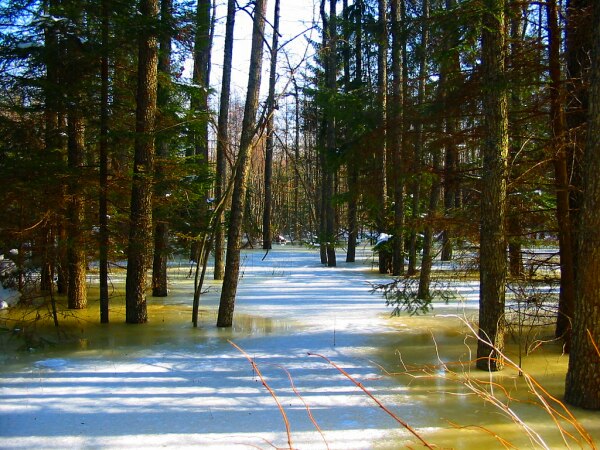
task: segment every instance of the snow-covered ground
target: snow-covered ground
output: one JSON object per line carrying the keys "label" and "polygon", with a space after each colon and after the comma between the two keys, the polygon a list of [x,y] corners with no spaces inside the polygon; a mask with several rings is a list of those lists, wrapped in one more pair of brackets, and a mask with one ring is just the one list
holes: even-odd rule
{"label": "snow-covered ground", "polygon": [[[392,319],[380,295],[371,294],[371,283],[385,279],[372,272],[368,259],[356,264],[339,263],[337,269],[320,266],[317,251],[279,246],[264,258],[264,251],[244,251],[233,330],[215,329],[219,284],[209,281],[209,292],[202,296],[202,327],[194,330],[189,323],[192,291],[186,268],[172,269],[172,293],[167,299],[151,299],[150,323],[128,327],[119,322],[123,311],[111,310],[113,324],[91,330],[79,350],[42,352],[4,358],[0,371],[0,449],[261,448],[350,449],[419,447],[417,440],[345,376],[316,353],[332,360],[392,411],[432,442],[459,448],[477,448],[482,442],[498,442],[480,429],[455,429],[448,421],[471,425],[489,425],[495,421],[512,435],[521,433],[510,421],[500,419],[497,411],[437,380],[424,383],[387,376],[382,368],[397,370],[401,355],[403,363],[436,363],[438,355],[432,342],[434,337],[441,351],[448,350],[451,359],[468,358],[459,321],[453,318],[431,317]],[[440,313],[473,314],[478,294],[473,284],[464,282],[462,300],[439,308]],[[289,437],[277,401],[282,405],[290,430]],[[257,370],[231,341],[241,348],[256,363]],[[557,370],[546,363],[545,373]]]}

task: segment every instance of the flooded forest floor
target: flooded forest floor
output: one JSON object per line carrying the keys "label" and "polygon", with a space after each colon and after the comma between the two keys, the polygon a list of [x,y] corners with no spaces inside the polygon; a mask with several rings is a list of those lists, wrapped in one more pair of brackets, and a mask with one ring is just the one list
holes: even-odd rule
{"label": "flooded forest floor", "polygon": [[[0,312],[0,448],[7,449],[221,448],[384,449],[437,447],[463,449],[490,448],[592,448],[600,438],[600,414],[575,409],[563,411],[561,402],[568,358],[551,338],[552,329],[524,324],[512,329],[506,356],[517,364],[520,360],[525,376],[514,366],[492,375],[476,370],[472,362],[476,341],[470,329],[477,317],[477,281],[462,280],[446,285],[456,293],[444,301],[435,301],[433,311],[425,315],[392,317],[380,293],[372,293],[372,285],[392,280],[376,273],[370,251],[364,248],[359,262],[326,269],[319,262],[318,251],[281,245],[265,255],[263,250],[244,251],[233,329],[215,328],[221,282],[207,281],[201,300],[200,327],[191,327],[193,289],[189,263],[173,261],[169,269],[171,291],[167,298],[148,298],[149,323],[142,325],[125,325],[122,273],[112,273],[110,324],[100,326],[96,278],[90,274],[89,306],[87,311],[60,310],[58,331],[53,328],[46,305],[35,310],[18,308]],[[27,318],[15,331],[16,319]]]}

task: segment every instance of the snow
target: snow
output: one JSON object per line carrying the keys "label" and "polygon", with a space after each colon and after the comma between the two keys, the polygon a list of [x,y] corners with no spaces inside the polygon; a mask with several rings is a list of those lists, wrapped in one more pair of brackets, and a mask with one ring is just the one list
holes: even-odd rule
{"label": "snow", "polygon": [[[5,288],[0,281],[0,310],[9,308],[9,307],[13,306],[19,302],[21,294],[16,289]],[[11,260],[4,257],[4,255],[0,255],[0,280],[9,277],[16,269],[15,263]],[[14,256],[18,254],[17,249],[12,249],[9,253]]]}
{"label": "snow", "polygon": [[377,239],[375,246],[377,246],[382,243],[384,243],[391,239],[393,236],[386,233],[380,233]]}
{"label": "snow", "polygon": [[12,289],[8,288],[4,288],[0,282],[0,309],[4,309],[13,306],[18,303],[21,295],[17,290]]}
{"label": "snow", "polygon": [[16,305],[19,301],[21,294],[16,290],[4,288],[0,283],[0,309],[5,309],[12,306]]}
{"label": "snow", "polygon": [[25,50],[39,47],[39,44],[35,42],[21,42],[17,44],[17,48]]}
{"label": "snow", "polygon": [[[263,251],[248,251],[243,256],[241,284],[238,293],[235,317],[269,317],[268,323],[244,320],[232,330],[222,330],[211,327],[189,331],[189,342],[170,343],[167,338],[154,345],[73,352],[57,355],[28,355],[24,365],[4,369],[0,373],[0,433],[3,449],[46,448],[236,448],[288,446],[284,423],[275,403],[244,355],[227,342],[232,340],[249,354],[286,410],[295,448],[325,448],[324,438],[330,448],[369,448],[376,441],[403,434],[394,421],[379,410],[373,402],[326,362],[308,352],[326,355],[362,382],[382,399],[404,389],[381,377],[380,370],[365,359],[366,339],[381,326],[385,327],[386,307],[379,296],[370,294],[364,266],[326,269],[319,264],[316,251],[271,250],[263,262]],[[213,284],[207,298],[202,298],[203,306],[214,309],[218,300],[218,284]],[[311,422],[304,401],[308,405],[323,433],[323,437]],[[288,372],[299,395],[295,394],[288,377]],[[187,328],[187,315],[181,326]],[[152,322],[139,327],[153,327]]]}
{"label": "snow", "polygon": [[[269,251],[251,250],[243,253],[233,329],[215,328],[220,284],[208,281],[208,293],[201,298],[204,326],[194,330],[189,324],[192,287],[185,277],[172,274],[172,295],[165,299],[148,299],[160,309],[182,312],[180,321],[162,324],[155,315],[148,324],[129,326],[116,322],[115,311],[111,312],[113,324],[99,329],[101,343],[77,350],[40,352],[23,355],[13,360],[5,356],[0,367],[0,436],[2,449],[125,449],[184,448],[232,449],[288,447],[284,419],[263,381],[274,391],[289,420],[293,449],[349,449],[418,447],[414,438],[341,373],[316,354],[328,357],[363,385],[376,397],[420,432],[431,433],[450,428],[451,435],[470,433],[439,424],[438,408],[455,421],[456,408],[473,414],[474,407],[450,394],[437,396],[385,375],[374,359],[377,350],[396,341],[404,353],[402,338],[380,296],[371,294],[371,283],[390,279],[371,272],[372,260],[354,264],[339,263],[336,269],[321,266],[317,251],[286,246]],[[445,312],[463,312],[476,302],[476,289],[468,282],[461,284],[463,299],[444,307]],[[262,379],[248,360],[230,341],[242,348],[262,374]],[[372,253],[363,247],[364,259]],[[430,341],[425,343],[435,358]],[[312,423],[307,406],[319,428]],[[460,402],[444,406],[445,401]]]}

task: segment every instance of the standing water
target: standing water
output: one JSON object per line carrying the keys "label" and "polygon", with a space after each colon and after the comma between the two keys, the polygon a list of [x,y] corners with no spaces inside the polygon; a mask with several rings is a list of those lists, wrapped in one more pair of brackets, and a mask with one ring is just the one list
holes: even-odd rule
{"label": "standing water", "polygon": [[[201,299],[201,322],[198,328],[191,327],[192,283],[187,265],[174,263],[170,269],[171,292],[167,298],[148,298],[149,324],[124,325],[123,280],[114,274],[110,325],[98,325],[98,304],[92,301],[87,312],[62,311],[58,332],[34,313],[15,329],[15,320],[27,314],[23,308],[0,312],[3,330],[0,375],[0,447],[4,449],[125,448],[331,448],[347,449],[423,447],[424,443],[437,448],[593,448],[593,441],[600,438],[600,414],[571,409],[572,419],[559,403],[564,387],[567,359],[557,344],[547,343],[523,360],[524,377],[511,367],[493,376],[476,370],[471,362],[476,342],[468,326],[476,314],[477,292],[474,286],[462,285],[468,291],[452,302],[435,304],[432,314],[392,318],[379,293],[371,294],[371,283],[390,281],[374,272],[366,249],[360,263],[321,267],[317,251],[279,246],[265,257],[263,251],[244,251],[233,329],[215,328],[220,285],[210,281]],[[90,299],[97,297],[94,280],[90,279]],[[515,345],[507,354],[511,358],[518,353]]]}

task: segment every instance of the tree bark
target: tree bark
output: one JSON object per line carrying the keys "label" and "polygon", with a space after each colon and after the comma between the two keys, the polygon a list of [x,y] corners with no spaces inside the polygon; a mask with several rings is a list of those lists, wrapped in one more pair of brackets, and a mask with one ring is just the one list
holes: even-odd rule
{"label": "tree bark", "polygon": [[[195,20],[195,33],[193,59],[192,82],[199,89],[191,96],[190,106],[195,122],[192,132],[193,147],[188,150],[188,155],[198,164],[208,168],[209,162],[208,128],[209,124],[209,114],[208,105],[209,91],[211,36],[211,0],[197,0]],[[191,245],[190,258],[195,261],[200,253],[200,235],[207,232],[207,226],[209,214],[207,201],[209,192],[203,186],[200,198],[195,206],[197,215],[192,232],[197,234]]]}
{"label": "tree bark", "polygon": [[[416,274],[417,246],[417,225],[420,215],[420,204],[422,157],[424,142],[423,121],[419,116],[415,123],[415,132],[416,138],[413,158],[412,171],[413,182],[411,186],[412,196],[412,218],[413,224],[411,228],[408,253],[408,257],[409,261],[407,271],[408,276]],[[428,64],[427,65],[429,34],[429,0],[423,0],[422,5],[422,15],[420,51],[418,93],[417,106],[420,107],[424,104],[425,98],[426,81]]]}
{"label": "tree bark", "polygon": [[[509,176],[514,180],[518,179],[523,171],[518,169],[523,139],[523,128],[520,122],[523,106],[523,98],[520,80],[524,75],[524,68],[522,59],[523,40],[524,6],[518,2],[512,2],[510,8],[510,32],[511,36],[510,53],[510,59],[512,74],[515,84],[511,89],[510,98],[509,124],[510,144],[510,151],[509,156],[511,160],[510,164],[513,168]],[[509,268],[510,276],[519,277],[523,275],[522,241],[523,231],[522,219],[523,203],[522,195],[518,195],[518,186],[509,195],[507,224]]]}
{"label": "tree bark", "polygon": [[[326,150],[325,165],[323,169],[324,181],[324,203],[326,223],[325,222],[326,245],[327,263],[328,267],[333,267],[337,266],[335,248],[336,236],[335,209],[333,204],[334,184],[334,174],[335,168],[333,162],[336,151],[336,127],[335,114],[332,108],[328,107],[326,110]],[[328,67],[326,84],[331,95],[337,93],[337,9],[337,0],[330,0],[329,5],[329,21],[327,30],[324,32],[328,33],[328,44],[327,63]]]}
{"label": "tree bark", "polygon": [[110,14],[110,0],[102,0],[101,47],[102,45],[101,69],[100,116],[99,163],[99,282],[100,306],[100,323],[109,323],[109,296],[108,273],[109,233],[108,222],[108,163],[109,143],[108,139],[109,125],[109,58],[110,52],[109,48]]}
{"label": "tree bark", "polygon": [[484,138],[482,143],[483,167],[481,194],[480,257],[479,340],[477,352],[477,368],[493,371],[502,369],[503,363],[501,353],[504,348],[505,316],[506,248],[505,223],[507,162],[508,150],[508,131],[507,98],[504,75],[506,51],[505,38],[505,0],[485,0],[484,4],[482,42],[482,78],[484,129]]}
{"label": "tree bark", "polygon": [[[427,300],[431,298],[430,290],[432,266],[433,262],[433,236],[435,220],[441,191],[441,184],[438,175],[440,163],[440,149],[432,148],[432,169],[434,176],[430,190],[427,214],[423,240],[423,249],[417,296],[418,299]],[[444,89],[442,80],[442,89]]]}
{"label": "tree bark", "polygon": [[279,32],[280,0],[275,0],[275,4],[273,26],[273,32],[271,48],[271,54],[269,84],[269,90],[267,102],[267,134],[265,156],[264,183],[264,200],[263,223],[263,249],[272,249],[272,232],[271,227],[272,205],[272,181],[273,163],[274,141],[274,116],[276,109],[275,89],[276,81],[277,60]]}
{"label": "tree bark", "polygon": [[572,405],[589,409],[600,410],[600,373],[598,369],[600,336],[600,256],[600,179],[597,175],[600,171],[600,5],[596,2],[593,9],[592,48],[592,64],[589,93],[589,106],[587,139],[583,162],[582,208],[580,214],[580,227],[578,235],[578,268],[576,288],[576,296],[571,349],[565,389],[565,400]]}
{"label": "tree bark", "polygon": [[[389,152],[391,156],[392,171],[393,175],[392,184],[392,191],[394,202],[393,213],[394,211],[393,227],[392,272],[396,277],[404,272],[404,244],[403,240],[404,218],[404,177],[405,171],[403,149],[405,123],[404,98],[404,59],[403,47],[404,43],[403,28],[402,0],[391,0],[392,65],[392,89],[389,124]],[[382,274],[381,258],[380,254],[380,271]]]}
{"label": "tree bark", "polygon": [[[228,122],[232,65],[233,45],[233,36],[235,21],[235,0],[228,0],[223,66],[222,81],[220,99],[220,106],[217,129],[216,169],[215,188],[215,195],[219,202],[225,194],[226,178],[226,150],[229,145],[229,135]],[[216,218],[214,248],[215,260],[214,265],[214,280],[223,280],[225,267],[224,261],[225,235],[223,224],[223,212],[218,212]]]}
{"label": "tree bark", "polygon": [[[572,223],[572,230],[578,230],[578,212],[582,203],[581,188],[582,169],[581,160],[586,140],[586,124],[588,112],[588,91],[589,77],[593,22],[592,7],[596,0],[567,0],[566,43],[567,86],[568,94],[566,105],[566,119],[569,135],[568,159],[570,179],[570,216]],[[577,260],[574,264],[577,271]],[[578,239],[574,236],[573,243]]]}
{"label": "tree bark", "polygon": [[[378,20],[377,25],[378,29],[377,44],[377,106],[379,115],[378,122],[380,127],[378,141],[374,143],[375,159],[375,199],[376,225],[378,233],[388,232],[386,221],[387,193],[387,150],[388,120],[387,109],[388,105],[387,92],[387,67],[388,45],[387,18],[387,7],[386,0],[378,0]],[[379,252],[379,273],[388,273],[393,262],[394,252],[398,251],[394,244],[394,250],[390,253],[383,247]],[[394,188],[398,182],[401,172],[397,172],[397,168],[394,164],[395,175]],[[393,124],[395,132],[402,128],[402,122]],[[403,241],[400,236],[394,236],[394,243]],[[399,149],[390,150],[394,155],[394,163]],[[395,104],[394,109],[402,108]]]}
{"label": "tree bark", "polygon": [[148,22],[140,27],[138,46],[138,71],[136,101],[136,129],[130,215],[130,224],[126,289],[126,323],[137,324],[147,322],[146,285],[146,278],[150,263],[152,228],[152,212],[154,153],[154,134],[157,94],[158,42],[155,30],[158,14],[158,0],[140,0],[140,16]]}
{"label": "tree bark", "polygon": [[[357,212],[358,212],[358,163],[354,146],[352,146],[346,162],[347,172],[347,185],[349,198],[348,202],[347,217],[348,236],[346,262],[355,262],[358,230]],[[348,1],[344,0],[343,5],[343,10],[345,26],[343,54],[344,76],[344,88],[346,93],[350,93],[351,89],[351,34],[350,19],[348,11]],[[357,62],[356,66],[355,86],[360,86],[362,76],[359,71],[360,66]],[[355,27],[356,33],[362,33],[361,26]],[[360,56],[360,49],[355,52]],[[358,8],[361,5],[354,5]]]}
{"label": "tree bark", "polygon": [[[62,152],[61,134],[59,119],[61,106],[60,65],[61,58],[57,34],[54,27],[46,27],[44,31],[45,45],[45,57],[46,75],[44,96],[45,100],[44,110],[45,118],[45,149],[47,153],[55,155],[57,159]],[[52,289],[54,272],[59,268],[57,262],[57,250],[54,236],[58,234],[56,223],[49,223],[45,232],[45,243],[44,259],[42,263],[41,288],[44,292]],[[45,13],[51,16],[55,14],[55,1],[49,0]]]}
{"label": "tree bark", "polygon": [[261,78],[263,43],[267,0],[256,0],[254,14],[249,76],[240,143],[234,178],[234,183],[227,246],[227,252],[223,285],[220,300],[217,322],[217,327],[231,327],[233,322],[233,316],[238,283],[240,259],[241,236],[246,197],[248,175],[253,147],[253,139],[256,133],[256,115],[258,107],[258,100]]}
{"label": "tree bark", "polygon": [[[154,233],[154,245],[152,275],[152,297],[166,297],[168,293],[167,263],[169,251],[169,225],[167,217],[160,212],[160,208],[155,208],[154,213],[155,228]],[[171,69],[173,4],[172,0],[161,0],[160,9],[160,17],[162,29],[159,41],[159,48],[158,71],[164,77],[168,79],[171,75]],[[164,189],[160,185],[165,175],[165,169],[164,164],[169,155],[169,145],[168,138],[164,136],[157,140],[157,153],[158,159],[155,170],[155,179],[157,184],[156,193],[157,200],[160,202],[165,195]],[[169,101],[169,88],[159,82],[157,96],[158,109],[167,108]]]}
{"label": "tree bark", "polygon": [[[448,85],[445,96],[445,106],[446,115],[451,119],[446,122],[446,134],[448,141],[445,146],[444,175],[443,185],[444,193],[444,209],[446,219],[450,219],[459,205],[459,189],[458,168],[459,154],[456,142],[456,125],[459,109],[453,100],[448,100],[449,96],[456,90],[461,71],[459,50],[460,46],[460,36],[456,28],[450,28],[448,32],[448,54],[447,59],[444,63],[447,67]],[[453,248],[452,233],[448,226],[442,233],[442,242],[441,261],[450,261],[453,257]],[[456,0],[446,0],[446,9],[450,11],[455,10],[457,5]]]}
{"label": "tree bark", "polygon": [[68,264],[68,307],[72,309],[82,309],[87,307],[86,266],[85,244],[83,236],[84,202],[81,187],[81,174],[84,164],[85,142],[85,123],[82,108],[83,99],[82,90],[83,75],[82,70],[83,56],[81,50],[81,43],[76,35],[69,35],[67,39],[67,80],[69,84],[67,116],[67,128],[68,140],[67,147],[68,165],[70,172],[68,187],[68,204],[67,208],[68,222],[67,260]]}
{"label": "tree bark", "polygon": [[561,43],[556,0],[547,0],[547,19],[549,30],[549,56],[550,88],[550,122],[552,134],[552,149],[555,174],[556,200],[556,215],[558,230],[561,276],[560,280],[559,311],[557,319],[556,335],[562,337],[566,343],[565,347],[568,351],[570,339],[571,321],[573,315],[575,288],[574,253],[573,249],[569,205],[569,181],[566,145],[566,125],[563,107],[563,91],[561,71],[560,51]]}

